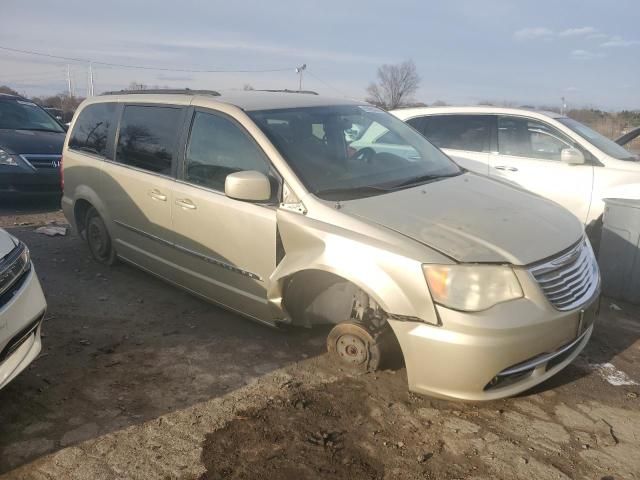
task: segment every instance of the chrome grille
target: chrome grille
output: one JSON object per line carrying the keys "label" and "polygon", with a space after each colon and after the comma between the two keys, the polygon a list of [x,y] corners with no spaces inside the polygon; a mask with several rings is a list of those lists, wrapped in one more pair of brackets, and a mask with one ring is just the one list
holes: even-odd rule
{"label": "chrome grille", "polygon": [[62,155],[58,154],[23,154],[21,156],[23,160],[35,169],[56,169],[60,167]]}
{"label": "chrome grille", "polygon": [[528,269],[538,283],[549,302],[557,309],[563,311],[571,310],[582,305],[594,296],[599,287],[600,281],[600,275],[597,263],[590,245],[585,238],[569,251],[549,261],[534,266]]}

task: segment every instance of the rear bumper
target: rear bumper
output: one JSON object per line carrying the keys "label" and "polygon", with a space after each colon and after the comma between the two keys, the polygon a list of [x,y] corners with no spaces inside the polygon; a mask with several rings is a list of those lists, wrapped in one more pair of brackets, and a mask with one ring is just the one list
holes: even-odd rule
{"label": "rear bumper", "polygon": [[389,321],[402,348],[406,363],[410,390],[430,396],[474,401],[491,400],[512,396],[527,390],[553,376],[574,360],[589,341],[599,309],[599,297],[597,296],[580,309],[567,312],[556,311],[550,304],[543,305],[525,298],[497,305],[485,312],[467,313],[450,310],[440,306],[436,307],[443,325],[437,326],[415,322]]}
{"label": "rear bumper", "polygon": [[10,300],[0,308],[0,388],[4,387],[29,365],[37,356],[41,350],[41,324],[46,308],[46,303],[43,292],[36,274],[34,268],[32,267],[23,283]]}

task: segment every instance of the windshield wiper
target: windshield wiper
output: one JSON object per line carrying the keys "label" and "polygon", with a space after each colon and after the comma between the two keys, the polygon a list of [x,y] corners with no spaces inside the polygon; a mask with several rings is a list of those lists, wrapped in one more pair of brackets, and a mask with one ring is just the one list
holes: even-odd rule
{"label": "windshield wiper", "polygon": [[458,172],[447,174],[441,174],[437,175],[433,174],[428,174],[415,177],[411,178],[407,180],[396,184],[389,188],[392,190],[394,190],[399,188],[410,187],[419,185],[443,178],[447,178],[460,175],[466,171],[461,168]]}

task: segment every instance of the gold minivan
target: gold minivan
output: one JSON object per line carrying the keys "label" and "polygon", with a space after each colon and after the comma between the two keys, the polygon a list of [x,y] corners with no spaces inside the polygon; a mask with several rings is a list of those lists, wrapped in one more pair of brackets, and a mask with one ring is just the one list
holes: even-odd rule
{"label": "gold minivan", "polygon": [[[329,354],[342,366],[365,371],[376,370],[398,341],[407,369],[410,390],[434,396],[472,400],[488,400],[513,395],[544,381],[570,363],[588,343],[597,314],[600,285],[599,269],[581,223],[565,209],[534,194],[464,170],[404,122],[369,104],[303,93],[250,91],[225,93],[189,90],[179,91],[116,92],[85,100],[75,115],[63,151],[64,213],[99,262],[110,264],[119,258],[201,297],[271,326],[333,324],[327,340]],[[360,140],[371,128],[379,132],[368,143]]]}

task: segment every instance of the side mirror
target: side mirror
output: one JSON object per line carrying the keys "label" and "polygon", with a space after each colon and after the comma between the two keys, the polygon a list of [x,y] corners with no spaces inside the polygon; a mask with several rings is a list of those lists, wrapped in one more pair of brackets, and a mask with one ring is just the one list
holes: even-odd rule
{"label": "side mirror", "polygon": [[242,171],[227,175],[225,182],[225,193],[227,197],[245,201],[256,201],[254,202],[266,201],[271,198],[271,185],[267,176],[260,172],[256,171]]}
{"label": "side mirror", "polygon": [[566,148],[561,150],[561,161],[568,164],[573,165],[577,165],[584,164],[585,160],[584,156],[581,151],[575,148]]}

